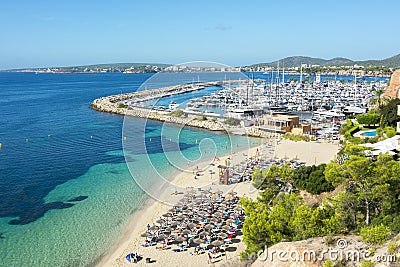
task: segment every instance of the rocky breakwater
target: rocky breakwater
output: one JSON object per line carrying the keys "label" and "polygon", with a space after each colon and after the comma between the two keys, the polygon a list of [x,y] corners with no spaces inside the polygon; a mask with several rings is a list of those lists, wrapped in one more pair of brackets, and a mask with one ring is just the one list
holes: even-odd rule
{"label": "rocky breakwater", "polygon": [[224,125],[220,122],[212,120],[208,120],[198,117],[193,117],[175,116],[170,112],[152,109],[152,107],[140,107],[136,105],[141,102],[159,98],[164,96],[187,92],[202,89],[201,86],[208,86],[217,85],[217,82],[208,82],[206,83],[199,84],[195,87],[187,85],[172,86],[158,89],[148,90],[124,94],[114,95],[100,98],[93,101],[90,106],[95,110],[127,116],[131,116],[146,119],[155,120],[163,122],[179,124],[194,127],[206,129],[214,131],[221,131],[225,130]]}

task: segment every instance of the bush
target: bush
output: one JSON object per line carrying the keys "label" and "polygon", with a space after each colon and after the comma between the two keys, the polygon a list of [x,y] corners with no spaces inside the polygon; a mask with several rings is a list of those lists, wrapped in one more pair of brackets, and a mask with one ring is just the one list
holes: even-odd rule
{"label": "bush", "polygon": [[351,120],[347,119],[345,124],[343,124],[339,130],[340,135],[341,134],[345,134],[345,132],[352,128],[354,126]]}
{"label": "bush", "polygon": [[369,244],[374,245],[381,245],[386,241],[389,239],[390,231],[389,227],[386,226],[382,224],[381,225],[375,226],[368,226],[361,228],[360,235],[362,237],[363,241]]}
{"label": "bush", "polygon": [[176,117],[180,117],[184,116],[184,114],[183,110],[179,109],[177,109],[177,110],[170,113],[170,115]]}
{"label": "bush", "polygon": [[240,120],[238,119],[233,118],[229,118],[225,120],[224,123],[231,126],[236,126],[240,125]]}
{"label": "bush", "polygon": [[356,119],[359,124],[368,125],[374,125],[379,124],[380,120],[380,116],[377,114],[369,113],[367,114],[361,114],[357,115]]}
{"label": "bush", "polygon": [[201,115],[196,118],[201,121],[206,121],[207,119],[208,118],[204,115]]}
{"label": "bush", "polygon": [[388,246],[388,253],[392,255],[396,254],[398,250],[398,246],[399,247],[397,242],[391,242]]}
{"label": "bush", "polygon": [[317,166],[313,165],[314,166],[303,166],[298,168],[294,170],[293,183],[295,187],[299,189],[304,190],[312,194],[319,194],[323,192],[328,192],[333,190],[334,188],[332,184],[328,182],[325,178],[324,172],[325,170],[326,164],[322,164]]}
{"label": "bush", "polygon": [[129,106],[121,103],[119,104],[118,104],[117,108],[126,108]]}
{"label": "bush", "polygon": [[308,142],[312,140],[311,139],[309,136],[303,135],[297,135],[289,133],[287,133],[282,136],[285,140],[286,139],[294,141],[304,141]]}
{"label": "bush", "polygon": [[361,267],[371,267],[375,265],[372,261],[363,259],[361,263]]}
{"label": "bush", "polygon": [[383,136],[383,134],[386,134],[387,137],[390,138],[396,135],[397,132],[395,128],[388,126],[382,129],[378,128],[377,131],[377,135]]}
{"label": "bush", "polygon": [[322,265],[322,267],[335,267],[335,265],[332,261],[328,259],[329,260],[324,261]]}

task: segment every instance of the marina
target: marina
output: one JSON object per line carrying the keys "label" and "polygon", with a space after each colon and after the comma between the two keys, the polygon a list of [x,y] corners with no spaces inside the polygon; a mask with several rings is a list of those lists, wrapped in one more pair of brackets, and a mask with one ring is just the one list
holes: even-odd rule
{"label": "marina", "polygon": [[[349,116],[366,113],[371,106],[371,100],[378,89],[386,86],[386,80],[361,77],[354,77],[353,81],[340,76],[335,80],[329,77],[315,76],[315,80],[311,77],[303,80],[300,75],[300,82],[292,75],[276,72],[261,74],[254,80],[254,73],[248,75],[248,80],[228,80],[209,82],[196,82],[156,89],[146,90],[131,94],[120,95],[109,97],[110,102],[128,107],[124,114],[128,115],[133,110],[148,110],[148,113],[157,113],[167,117],[172,112],[180,110],[184,117],[191,118],[201,116],[222,123],[229,118],[239,120],[243,127],[254,126],[263,126],[262,121],[264,115],[282,114],[299,116],[299,123],[313,125],[316,131],[327,124],[340,124]],[[325,136],[324,130],[321,135]]]}

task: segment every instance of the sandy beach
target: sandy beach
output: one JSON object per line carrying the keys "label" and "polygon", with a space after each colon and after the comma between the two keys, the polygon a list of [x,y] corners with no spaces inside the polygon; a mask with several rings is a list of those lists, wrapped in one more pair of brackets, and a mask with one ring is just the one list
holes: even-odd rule
{"label": "sandy beach", "polygon": [[[314,142],[295,142],[288,140],[282,140],[277,143],[276,149],[264,145],[239,152],[216,159],[213,167],[208,164],[199,165],[201,175],[195,180],[192,174],[184,172],[177,175],[172,184],[180,188],[194,187],[195,188],[207,188],[211,187],[213,191],[220,190],[225,193],[234,190],[239,197],[245,196],[253,198],[257,197],[258,193],[252,186],[250,182],[246,182],[227,186],[218,184],[218,171],[217,166],[220,164],[224,165],[225,161],[229,158],[232,164],[237,164],[242,161],[257,154],[263,158],[281,158],[291,159],[295,158],[309,165],[315,164],[326,163],[333,159],[339,148],[338,143]],[[149,257],[156,262],[151,263],[152,266],[186,266],[189,262],[191,266],[207,266],[207,253],[194,256],[189,253],[193,251],[193,247],[184,252],[174,253],[169,250],[158,250],[154,247],[142,247],[141,245],[146,239],[140,236],[146,229],[147,224],[151,225],[172,207],[170,204],[163,203],[154,199],[150,199],[141,210],[137,211],[132,217],[117,243],[102,259],[97,266],[137,266],[148,265],[144,259]],[[233,249],[226,253],[226,255],[213,261],[216,267],[228,262],[234,262],[238,260],[240,252],[245,249],[245,244],[241,242],[242,236],[240,235],[236,237],[240,242],[232,244]],[[164,188],[160,193],[160,199],[168,199],[168,203],[177,203],[183,196],[184,194],[172,195],[170,189]],[[143,256],[143,259],[137,263],[130,263],[125,259],[125,255],[133,252]]]}

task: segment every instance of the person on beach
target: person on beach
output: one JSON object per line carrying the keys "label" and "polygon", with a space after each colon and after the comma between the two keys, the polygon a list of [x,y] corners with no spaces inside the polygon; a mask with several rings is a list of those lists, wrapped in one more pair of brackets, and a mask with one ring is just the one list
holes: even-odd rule
{"label": "person on beach", "polygon": [[149,232],[151,227],[150,225],[151,224],[147,224],[147,228]]}

